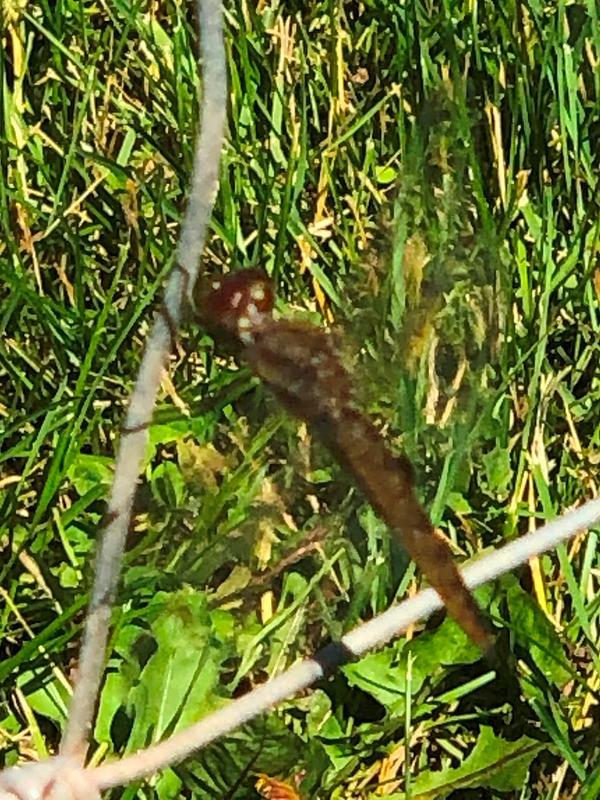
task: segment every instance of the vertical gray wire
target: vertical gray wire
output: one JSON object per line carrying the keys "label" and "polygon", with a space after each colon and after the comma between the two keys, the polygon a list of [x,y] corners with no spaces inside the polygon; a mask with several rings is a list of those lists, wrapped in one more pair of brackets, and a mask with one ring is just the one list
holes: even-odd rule
{"label": "vertical gray wire", "polygon": [[153,410],[163,371],[166,367],[180,319],[184,298],[190,298],[196,280],[207,231],[218,187],[219,164],[224,136],[226,113],[226,71],[221,0],[198,0],[198,12],[203,72],[203,98],[199,134],[197,139],[188,205],[182,225],[177,256],[178,262],[167,281],[163,305],[156,317],[148,339],[135,386],[133,390],[116,460],[115,473],[97,559],[94,585],[84,631],[78,672],[75,683],[69,718],[59,752],[83,763],[104,665],[111,611],[119,576],[125,539],[129,524],[137,480],[145,449]]}

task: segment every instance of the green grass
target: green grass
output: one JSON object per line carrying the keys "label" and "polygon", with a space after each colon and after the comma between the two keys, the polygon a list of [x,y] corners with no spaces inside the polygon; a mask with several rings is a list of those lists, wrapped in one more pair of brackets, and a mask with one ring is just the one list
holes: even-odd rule
{"label": "green grass", "polygon": [[[338,325],[365,406],[414,463],[422,500],[463,559],[511,538],[595,492],[599,449],[599,251],[600,25],[594,0],[515,3],[239,3],[227,3],[229,137],[205,264],[208,272],[261,264],[277,281],[279,312]],[[198,94],[190,2],[2,1],[0,152],[0,377],[0,751],[4,765],[55,751],[66,712],[66,682],[75,663],[97,532],[110,482],[116,440],[151,314],[173,255],[191,164]],[[134,749],[189,723],[414,589],[418,577],[340,467],[190,320],[161,393],[130,538],[109,664],[91,755],[95,761]],[[507,675],[496,678],[452,622],[435,619],[419,634],[391,645],[143,787],[126,788],[123,797],[256,797],[257,773],[301,782],[299,792],[308,797],[595,798],[600,784],[597,536],[591,533],[479,593],[498,630]]]}

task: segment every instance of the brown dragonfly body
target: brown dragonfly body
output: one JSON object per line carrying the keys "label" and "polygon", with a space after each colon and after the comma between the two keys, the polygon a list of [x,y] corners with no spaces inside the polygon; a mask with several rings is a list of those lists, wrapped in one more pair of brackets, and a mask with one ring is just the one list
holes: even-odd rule
{"label": "brown dragonfly body", "polygon": [[354,400],[350,374],[341,361],[330,336],[325,330],[309,324],[273,319],[273,289],[267,277],[257,270],[246,270],[217,281],[202,300],[203,319],[213,332],[235,340],[241,348],[241,355],[291,414],[307,422],[311,429],[349,472],[379,515],[390,527],[441,597],[450,613],[472,639],[484,650],[489,650],[492,640],[486,624],[473,597],[464,584],[445,539],[435,531],[414,493],[411,464],[405,457],[394,455],[370,419],[357,408]]}

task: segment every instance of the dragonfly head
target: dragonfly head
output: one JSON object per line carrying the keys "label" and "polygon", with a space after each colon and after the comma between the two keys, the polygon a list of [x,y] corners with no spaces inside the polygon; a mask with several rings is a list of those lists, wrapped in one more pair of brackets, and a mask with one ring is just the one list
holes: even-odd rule
{"label": "dragonfly head", "polygon": [[199,305],[202,321],[211,332],[232,339],[243,345],[252,343],[255,333],[271,316],[274,303],[274,292],[272,283],[265,273],[258,269],[246,269],[213,280],[209,287],[201,296]]}

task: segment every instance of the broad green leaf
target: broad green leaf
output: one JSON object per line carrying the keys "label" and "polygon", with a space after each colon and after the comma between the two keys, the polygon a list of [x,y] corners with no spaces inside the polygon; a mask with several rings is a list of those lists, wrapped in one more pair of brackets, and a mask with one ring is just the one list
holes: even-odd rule
{"label": "broad green leaf", "polygon": [[463,494],[456,492],[450,492],[447,496],[446,500],[447,506],[455,512],[455,513],[464,515],[472,513],[473,510],[467,499]]}
{"label": "broad green leaf", "polygon": [[512,472],[510,460],[510,455],[507,449],[497,445],[494,449],[484,455],[482,459],[485,467],[489,491],[500,497],[505,497],[512,480]]}
{"label": "broad green leaf", "polygon": [[181,779],[177,775],[175,771],[171,769],[165,769],[159,776],[155,785],[156,791],[160,800],[175,800],[180,797],[183,784]]}
{"label": "broad green leaf", "polygon": [[390,183],[396,179],[398,174],[396,170],[392,167],[388,166],[377,166],[375,169],[375,174],[377,182],[381,184],[386,184]]}
{"label": "broad green leaf", "polygon": [[460,767],[437,771],[426,771],[417,776],[412,785],[412,800],[432,800],[445,797],[458,789],[473,788],[486,788],[506,792],[518,790],[527,782],[530,764],[535,757],[546,745],[524,735],[514,742],[498,738],[491,727],[482,726],[479,737],[473,749]]}
{"label": "broad green leaf", "polygon": [[187,588],[172,595],[162,594],[157,597],[157,603],[165,603],[150,627],[157,648],[142,669],[138,683],[129,695],[128,710],[135,718],[128,744],[128,748],[137,748],[147,743],[148,739],[157,740],[163,737],[167,730],[177,729],[198,719],[217,705],[220,667],[230,650],[212,637],[212,625],[204,595]]}
{"label": "broad green leaf", "polygon": [[149,620],[149,629],[130,624],[122,626],[114,649],[121,655],[117,671],[109,671],[102,694],[95,732],[98,741],[111,742],[111,726],[120,708],[133,720],[127,746],[130,750],[140,747],[196,720],[220,704],[219,683],[221,664],[231,653],[231,638],[225,635],[228,626],[225,612],[217,611],[214,625],[203,594],[191,589],[185,589],[172,594],[158,593],[144,613]]}
{"label": "broad green leaf", "polygon": [[133,624],[122,626],[118,631],[114,649],[122,657],[116,670],[113,662],[109,663],[108,671],[101,694],[96,720],[94,735],[97,742],[110,744],[112,740],[111,733],[111,728],[115,715],[119,709],[125,706],[131,690],[138,680],[140,671],[140,666],[137,660],[134,649],[137,643],[146,633],[145,629]]}
{"label": "broad green leaf", "polygon": [[148,434],[148,439],[144,461],[144,465],[147,465],[153,458],[159,445],[174,442],[178,442],[182,440],[190,434],[190,423],[186,418],[170,423],[153,424],[150,428]]}
{"label": "broad green leaf", "polygon": [[312,747],[318,741],[321,745],[329,761],[336,770],[342,769],[355,758],[349,747],[349,743],[337,718],[333,712],[330,699],[323,691],[317,690],[312,694],[306,721],[308,738]]}
{"label": "broad green leaf", "polygon": [[[406,661],[402,656],[405,643],[401,642],[378,652],[372,653],[363,658],[359,662],[345,666],[343,670],[350,686],[358,688],[370,695],[392,713],[403,713],[405,707],[406,685]],[[422,679],[415,682],[415,677],[413,673],[413,691],[418,691],[422,684]]]}
{"label": "broad green leaf", "polygon": [[186,486],[180,470],[178,466],[172,462],[167,461],[158,465],[152,472],[150,479],[150,485],[152,493],[156,499],[166,505],[167,508],[181,508],[186,492]]}
{"label": "broad green leaf", "polygon": [[57,571],[61,587],[66,588],[72,588],[78,586],[80,580],[79,571],[67,564],[63,564]]}
{"label": "broad green leaf", "polygon": [[[369,694],[393,714],[403,714],[405,710],[407,666],[409,654],[412,660],[410,689],[413,696],[419,692],[428,679],[434,685],[444,672],[442,668],[449,665],[474,663],[481,658],[481,652],[454,620],[447,618],[436,630],[421,634],[409,643],[399,641],[379,652],[369,654],[358,662],[344,667],[343,671],[351,686],[356,686]],[[475,595],[483,608],[490,602],[494,589],[488,586],[478,591]]]}
{"label": "broad green leaf", "polygon": [[507,579],[511,581],[507,593],[507,597],[511,626],[518,643],[530,653],[532,660],[549,682],[561,687],[571,678],[571,672],[560,639],[553,626],[533,598],[523,591],[516,580]]}
{"label": "broad green leaf", "polygon": [[101,484],[105,484],[107,487],[111,485],[113,474],[113,460],[107,457],[82,453],[78,453],[74,458],[67,472],[67,476],[72,482],[80,496],[84,495]]}
{"label": "broad green leaf", "polygon": [[39,686],[39,677],[36,673],[27,671],[21,674],[18,681],[19,687],[24,694],[28,704],[36,714],[46,717],[61,725],[65,722],[68,700],[67,689],[56,679],[29,692],[27,688],[29,684]]}
{"label": "broad green leaf", "polygon": [[252,577],[252,571],[245,565],[237,565],[231,571],[225,580],[221,582],[215,591],[214,596],[215,600],[221,600],[225,598],[229,598],[236,597],[243,590],[247,587]]}

